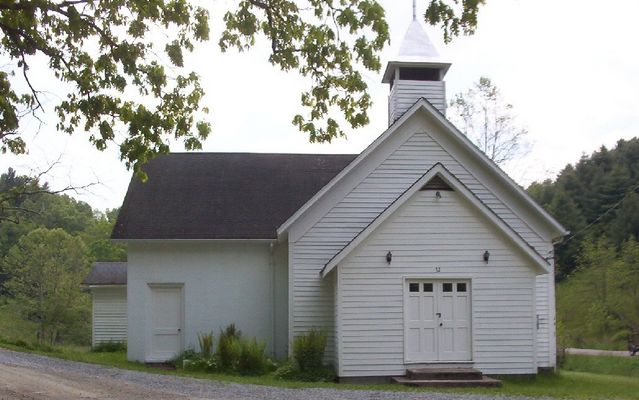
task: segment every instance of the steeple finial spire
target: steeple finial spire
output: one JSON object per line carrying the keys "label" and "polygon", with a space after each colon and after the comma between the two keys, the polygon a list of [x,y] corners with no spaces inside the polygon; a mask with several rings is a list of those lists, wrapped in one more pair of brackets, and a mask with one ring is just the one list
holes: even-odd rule
{"label": "steeple finial spire", "polygon": [[416,5],[416,0],[413,0],[413,21],[416,21],[417,20]]}

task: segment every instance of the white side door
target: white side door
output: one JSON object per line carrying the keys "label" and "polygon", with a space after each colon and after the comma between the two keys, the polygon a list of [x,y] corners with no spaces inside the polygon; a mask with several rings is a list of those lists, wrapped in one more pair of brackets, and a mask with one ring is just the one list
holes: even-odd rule
{"label": "white side door", "polygon": [[151,335],[150,352],[148,361],[153,362],[162,362],[170,360],[180,353],[182,349],[182,288],[177,286],[151,286],[152,299],[151,310]]}
{"label": "white side door", "polygon": [[406,353],[405,358],[407,362],[458,361],[466,361],[471,360],[471,298],[469,281],[449,280],[442,281],[428,280],[407,280],[405,287],[405,349]]}

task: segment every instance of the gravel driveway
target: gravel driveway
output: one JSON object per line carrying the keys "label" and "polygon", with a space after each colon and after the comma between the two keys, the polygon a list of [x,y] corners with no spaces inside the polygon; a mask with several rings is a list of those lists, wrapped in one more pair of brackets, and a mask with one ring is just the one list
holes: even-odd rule
{"label": "gravel driveway", "polygon": [[202,399],[236,400],[243,399],[290,400],[358,400],[363,399],[386,400],[406,400],[417,399],[450,400],[454,399],[483,400],[505,398],[493,396],[443,394],[423,392],[419,393],[377,391],[363,391],[328,389],[289,389],[254,385],[238,384],[154,374],[106,367],[51,358],[43,356],[0,349],[0,400],[29,399]]}

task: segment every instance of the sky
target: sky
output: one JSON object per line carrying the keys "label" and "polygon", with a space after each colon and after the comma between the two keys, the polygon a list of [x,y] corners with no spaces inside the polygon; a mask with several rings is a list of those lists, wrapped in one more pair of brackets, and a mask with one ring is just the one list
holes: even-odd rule
{"label": "sky", "polygon": [[[466,90],[482,76],[489,77],[501,90],[506,100],[513,105],[520,124],[528,129],[531,149],[527,155],[504,166],[505,170],[521,185],[554,177],[567,163],[575,163],[582,155],[591,153],[603,145],[611,147],[620,139],[629,139],[639,134],[639,27],[635,20],[639,12],[639,2],[632,0],[591,0],[488,0],[479,15],[479,25],[475,35],[455,39],[450,45],[444,45],[441,33],[436,28],[426,27],[427,32],[443,57],[453,63],[445,79],[448,97]],[[203,145],[203,151],[250,152],[358,153],[386,129],[388,86],[381,83],[381,73],[368,72],[364,74],[374,101],[369,125],[329,144],[313,144],[291,124],[292,117],[301,110],[299,93],[306,87],[305,81],[293,72],[285,73],[268,64],[268,44],[261,40],[251,52],[220,52],[217,43],[222,27],[222,14],[237,3],[231,0],[201,0],[211,12],[212,39],[197,48],[187,66],[201,75],[206,95],[203,103],[211,109],[212,134]],[[116,149],[99,152],[90,145],[83,131],[70,136],[55,131],[56,118],[53,108],[64,94],[64,87],[52,79],[45,67],[35,65],[35,85],[48,93],[43,127],[32,122],[24,129],[30,153],[22,156],[0,155],[0,172],[12,167],[22,173],[35,173],[57,163],[46,177],[53,188],[99,182],[88,189],[71,195],[99,209],[121,206],[131,174],[120,160]],[[383,65],[397,55],[401,41],[412,17],[412,0],[382,0],[391,30],[391,43],[382,54]],[[418,14],[422,15],[428,1],[418,0]],[[184,151],[180,144],[174,144],[171,151]]]}

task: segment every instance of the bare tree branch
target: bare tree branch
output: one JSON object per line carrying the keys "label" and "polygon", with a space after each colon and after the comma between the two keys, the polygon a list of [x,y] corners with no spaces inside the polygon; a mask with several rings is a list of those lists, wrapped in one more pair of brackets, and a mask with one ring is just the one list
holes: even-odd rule
{"label": "bare tree branch", "polygon": [[512,112],[513,107],[503,99],[499,90],[488,78],[482,77],[473,87],[464,93],[458,93],[454,98],[447,113],[449,118],[455,124],[492,160],[497,164],[501,165],[515,158],[525,155],[529,151],[529,146],[526,140],[527,130],[517,125],[515,116]]}
{"label": "bare tree branch", "polygon": [[72,192],[78,194],[88,191],[90,188],[102,184],[97,177],[95,181],[80,185],[68,184],[62,187],[54,189],[49,188],[47,183],[41,183],[55,168],[61,164],[62,154],[56,160],[48,164],[45,169],[26,177],[25,182],[8,190],[0,192],[0,222],[20,223],[22,217],[26,215],[40,215],[39,211],[27,207],[23,204],[26,198],[42,195],[57,195]]}

